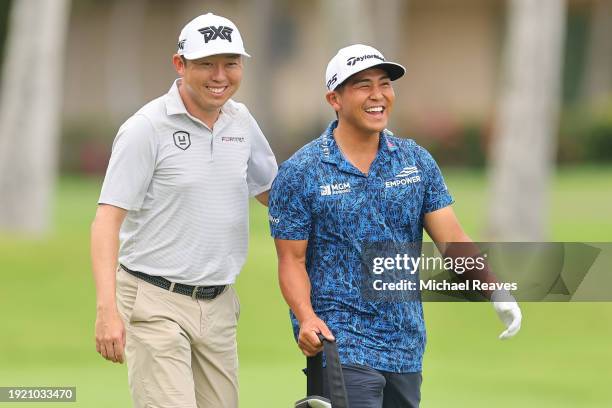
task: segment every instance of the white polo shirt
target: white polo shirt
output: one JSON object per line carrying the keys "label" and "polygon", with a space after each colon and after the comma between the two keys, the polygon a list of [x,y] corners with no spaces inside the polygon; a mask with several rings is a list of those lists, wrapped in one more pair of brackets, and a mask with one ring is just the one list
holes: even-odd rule
{"label": "white polo shirt", "polygon": [[119,261],[129,269],[164,277],[174,282],[195,285],[216,285],[233,283],[245,261],[248,243],[248,198],[269,190],[277,171],[276,161],[268,143],[254,119],[244,105],[230,100],[222,107],[220,115],[212,130],[188,113],[178,92],[178,78],[167,94],[152,101],[140,109],[121,126],[115,139],[99,202],[129,210],[121,228]]}

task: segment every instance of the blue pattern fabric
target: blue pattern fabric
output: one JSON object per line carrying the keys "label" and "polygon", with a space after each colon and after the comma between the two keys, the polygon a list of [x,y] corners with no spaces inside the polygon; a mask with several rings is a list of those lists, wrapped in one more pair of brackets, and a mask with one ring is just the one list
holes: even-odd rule
{"label": "blue pattern fabric", "polygon": [[[360,294],[361,264],[362,248],[369,243],[382,242],[422,242],[424,215],[452,204],[453,200],[448,191],[436,162],[428,152],[412,140],[394,137],[388,130],[381,132],[378,152],[367,176],[346,160],[334,140],[333,131],[338,123],[334,120],[321,136],[303,147],[281,166],[271,189],[269,204],[269,217],[272,237],[285,240],[307,240],[306,267],[311,283],[311,300],[314,311],[328,326],[337,340],[342,365],[364,365],[382,371],[401,373],[421,371],[426,338],[422,306],[419,301],[399,302],[365,301]],[[291,313],[294,334],[297,338],[299,327],[295,316]]]}

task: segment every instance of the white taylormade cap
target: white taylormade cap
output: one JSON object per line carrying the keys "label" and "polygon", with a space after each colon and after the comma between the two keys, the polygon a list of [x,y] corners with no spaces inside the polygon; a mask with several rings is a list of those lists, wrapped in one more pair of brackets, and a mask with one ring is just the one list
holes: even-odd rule
{"label": "white taylormade cap", "polygon": [[182,30],[179,37],[178,48],[177,54],[184,56],[186,59],[191,60],[213,55],[224,54],[240,54],[249,57],[251,56],[246,53],[241,36],[235,24],[228,19],[223,17],[209,13],[197,17],[188,23]]}
{"label": "white taylormade cap", "polygon": [[382,54],[376,49],[370,46],[359,44],[355,44],[341,49],[338,52],[329,62],[326,71],[326,86],[330,91],[335,89],[352,75],[369,68],[375,67],[380,68],[386,71],[392,81],[397,79],[404,75],[405,69],[402,65],[392,62],[387,62]]}

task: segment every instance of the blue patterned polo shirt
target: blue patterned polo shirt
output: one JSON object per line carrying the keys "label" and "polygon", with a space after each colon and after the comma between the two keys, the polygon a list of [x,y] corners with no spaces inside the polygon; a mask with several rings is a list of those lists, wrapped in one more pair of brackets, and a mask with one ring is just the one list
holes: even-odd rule
{"label": "blue patterned polo shirt", "polygon": [[[336,338],[342,365],[364,365],[382,371],[401,373],[421,371],[426,338],[422,304],[418,301],[399,302],[367,301],[360,295],[362,250],[368,243],[385,242],[422,242],[424,214],[449,206],[453,201],[447,189],[438,166],[430,154],[412,140],[396,138],[387,130],[381,132],[378,153],[366,176],[344,158],[333,137],[333,131],[338,123],[334,120],[319,138],[303,147],[281,166],[271,189],[269,204],[269,215],[272,237],[286,240],[307,240],[306,267],[311,283],[311,300],[314,311],[328,326]],[[296,339],[299,329],[295,316],[290,313]]]}

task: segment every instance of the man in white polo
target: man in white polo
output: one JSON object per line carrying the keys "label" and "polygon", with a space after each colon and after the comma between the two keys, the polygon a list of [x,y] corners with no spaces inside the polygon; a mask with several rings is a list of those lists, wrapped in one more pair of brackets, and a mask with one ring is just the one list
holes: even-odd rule
{"label": "man in white polo", "polygon": [[145,105],[122,125],[116,137],[92,228],[92,262],[97,294],[96,349],[105,359],[121,363],[127,359],[130,388],[135,407],[236,407],[238,402],[236,330],[240,304],[232,286],[246,259],[248,232],[248,200],[251,195],[267,206],[268,192],[277,171],[275,158],[263,134],[245,106],[230,99],[239,87],[242,76],[242,55],[247,57],[239,31],[230,20],[209,13],[195,18],[182,29],[173,63],[179,77],[166,94]]}

